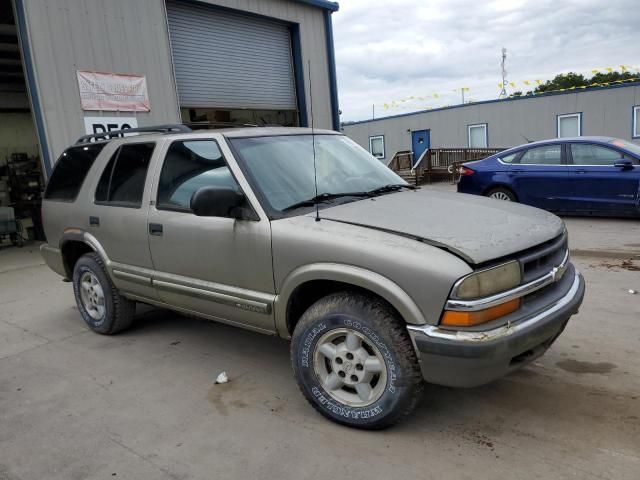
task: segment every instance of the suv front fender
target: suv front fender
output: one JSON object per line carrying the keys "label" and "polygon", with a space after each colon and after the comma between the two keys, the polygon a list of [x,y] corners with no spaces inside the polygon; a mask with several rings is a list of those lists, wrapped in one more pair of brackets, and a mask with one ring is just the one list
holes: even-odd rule
{"label": "suv front fender", "polygon": [[308,282],[322,280],[339,282],[351,285],[370,291],[384,299],[397,310],[407,324],[421,325],[426,323],[425,317],[414,301],[404,290],[391,280],[377,273],[358,267],[335,263],[315,263],[299,267],[288,274],[278,290],[278,294],[275,299],[274,308],[276,328],[280,336],[284,338],[289,338],[287,319],[288,306],[292,295],[298,287]]}

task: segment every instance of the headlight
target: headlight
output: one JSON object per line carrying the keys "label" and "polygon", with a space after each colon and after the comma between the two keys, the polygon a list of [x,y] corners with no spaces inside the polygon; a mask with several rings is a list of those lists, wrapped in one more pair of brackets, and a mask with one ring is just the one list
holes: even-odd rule
{"label": "headlight", "polygon": [[489,296],[515,287],[519,285],[521,281],[521,275],[520,266],[518,261],[513,261],[471,274],[458,282],[454,288],[452,296],[459,299],[472,299]]}

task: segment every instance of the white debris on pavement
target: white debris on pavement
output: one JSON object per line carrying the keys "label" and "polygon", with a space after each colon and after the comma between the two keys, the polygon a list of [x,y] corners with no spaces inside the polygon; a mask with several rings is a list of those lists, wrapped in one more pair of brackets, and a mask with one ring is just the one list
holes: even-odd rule
{"label": "white debris on pavement", "polygon": [[215,382],[215,384],[220,384],[227,383],[229,380],[226,371],[222,371],[218,376]]}

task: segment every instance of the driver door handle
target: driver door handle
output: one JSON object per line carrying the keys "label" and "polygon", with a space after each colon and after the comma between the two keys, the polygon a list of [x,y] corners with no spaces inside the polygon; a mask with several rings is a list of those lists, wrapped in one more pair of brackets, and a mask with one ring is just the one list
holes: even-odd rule
{"label": "driver door handle", "polygon": [[153,223],[149,223],[149,233],[150,235],[161,236],[163,235],[163,225],[161,224]]}

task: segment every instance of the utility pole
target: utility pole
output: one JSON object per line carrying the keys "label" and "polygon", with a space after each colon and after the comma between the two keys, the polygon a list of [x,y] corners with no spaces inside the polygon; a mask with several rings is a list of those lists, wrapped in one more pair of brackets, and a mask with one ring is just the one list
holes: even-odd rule
{"label": "utility pole", "polygon": [[375,119],[375,104],[372,104],[372,119]]}
{"label": "utility pole", "polygon": [[505,68],[507,55],[507,49],[503,47],[502,50],[501,71],[502,75],[502,88],[498,98],[503,98],[507,97],[506,87],[508,84],[507,76],[507,72]]}
{"label": "utility pole", "polygon": [[464,95],[465,89],[463,86],[461,89],[462,101],[463,106],[465,102]]}

